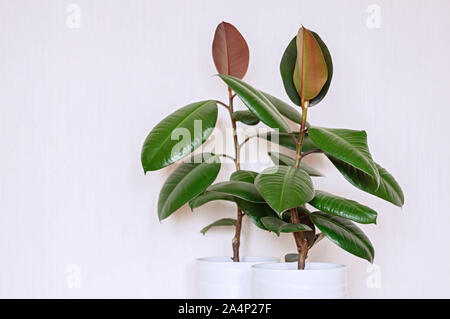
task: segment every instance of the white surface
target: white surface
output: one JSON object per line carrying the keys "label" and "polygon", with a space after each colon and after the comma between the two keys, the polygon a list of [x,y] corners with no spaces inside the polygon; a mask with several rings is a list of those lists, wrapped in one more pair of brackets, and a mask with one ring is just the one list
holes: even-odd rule
{"label": "white surface", "polygon": [[306,263],[304,270],[298,270],[296,261],[289,263],[281,263],[256,265],[252,267],[252,290],[253,298],[258,299],[343,299],[347,297],[347,280],[346,267],[343,265],[328,263]]}
{"label": "white surface", "polygon": [[[267,0],[253,1],[121,1],[115,0],[73,1],[81,7],[81,28],[71,29],[66,26],[68,1],[42,1],[0,0],[0,297],[192,297],[195,291],[195,257],[231,254],[231,229],[221,229],[202,236],[198,230],[215,219],[235,216],[231,203],[208,204],[193,213],[185,207],[160,224],[157,219],[156,202],[160,186],[173,167],[144,176],[140,163],[140,148],[150,129],[172,111],[191,102],[209,98],[226,99],[225,86],[216,77],[210,47],[216,25],[223,20],[233,23],[243,34],[249,44],[251,59],[246,81],[257,87],[287,100],[279,74],[279,61],[286,46],[302,24],[319,33],[330,49],[334,62],[334,77],[327,97],[309,112],[309,121],[317,125],[367,130],[370,147],[375,159],[391,172],[403,186],[407,202],[402,210],[353,188],[324,158],[314,154],[308,161],[315,162],[328,178],[314,180],[317,188],[351,198],[374,208],[379,212],[378,225],[362,225],[376,248],[375,267],[345,252],[325,239],[310,254],[310,260],[348,264],[349,297],[450,297],[449,214],[449,188],[450,168],[449,133],[450,5],[449,1],[290,1],[276,2]],[[295,251],[292,236],[265,233],[245,222],[241,255],[265,255],[280,256]],[[377,3],[381,9],[381,29],[369,29],[366,23],[369,3]],[[226,111],[220,110],[221,127],[229,126]],[[219,178],[228,178],[232,165],[224,165]],[[426,267],[432,259],[432,270]]]}
{"label": "white surface", "polygon": [[239,263],[232,262],[231,257],[210,257],[200,258],[196,260],[196,279],[197,293],[196,298],[205,299],[248,299],[252,298],[252,271],[251,267],[259,263],[271,263],[278,262],[279,259],[271,257],[245,257],[244,255]]}

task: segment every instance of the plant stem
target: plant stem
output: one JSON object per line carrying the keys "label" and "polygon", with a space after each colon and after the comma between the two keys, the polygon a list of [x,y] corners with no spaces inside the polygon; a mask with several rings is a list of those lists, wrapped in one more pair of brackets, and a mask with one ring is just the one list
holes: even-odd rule
{"label": "plant stem", "polygon": [[[304,137],[306,130],[306,124],[307,112],[309,104],[309,101],[302,101],[302,115],[301,124],[300,128],[298,141],[296,149],[295,168],[299,168],[302,157],[302,146]],[[298,254],[298,269],[302,271],[305,267],[305,264],[308,252],[308,244],[307,239],[303,232],[294,232],[293,234],[297,248]],[[291,223],[300,223],[300,219],[299,214],[297,208],[291,208]]]}
{"label": "plant stem", "polygon": [[[233,100],[234,96],[232,92],[231,88],[228,87],[229,99],[229,104],[228,108],[232,124],[233,132],[233,137],[235,152],[235,156],[234,161],[236,170],[240,170],[240,149],[238,141],[236,120],[233,115],[234,110],[233,109]],[[235,234],[232,240],[233,258],[233,262],[239,262],[240,260],[239,256],[240,240],[242,226],[242,222],[243,214],[240,208],[237,206],[237,214],[235,230]]]}

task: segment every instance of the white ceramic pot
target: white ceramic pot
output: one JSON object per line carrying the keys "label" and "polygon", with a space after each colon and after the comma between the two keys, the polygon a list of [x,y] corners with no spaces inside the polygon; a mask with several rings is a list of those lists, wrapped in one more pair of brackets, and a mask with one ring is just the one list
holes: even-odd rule
{"label": "white ceramic pot", "polygon": [[347,275],[346,266],[337,264],[327,263],[306,263],[305,270],[298,270],[296,261],[288,263],[277,263],[256,265],[252,267],[252,284],[253,298],[260,299],[309,299],[313,298],[318,299],[334,298],[339,299],[346,298],[347,294]]}
{"label": "white ceramic pot", "polygon": [[196,263],[197,281],[197,298],[232,299],[232,298],[241,299],[248,299],[252,297],[251,284],[252,266],[261,263],[269,263],[278,262],[279,258],[269,257],[241,257],[241,262],[233,262],[230,257],[208,257],[197,259]]}

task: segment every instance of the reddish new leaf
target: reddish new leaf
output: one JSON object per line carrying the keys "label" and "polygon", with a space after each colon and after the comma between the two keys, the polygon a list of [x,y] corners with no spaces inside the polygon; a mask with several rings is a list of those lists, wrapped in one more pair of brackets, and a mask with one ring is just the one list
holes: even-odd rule
{"label": "reddish new leaf", "polygon": [[247,71],[249,62],[249,51],[247,43],[239,31],[232,25],[226,22],[222,22],[217,27],[214,38],[212,48],[213,59],[217,70],[220,74],[230,75],[242,79]]}

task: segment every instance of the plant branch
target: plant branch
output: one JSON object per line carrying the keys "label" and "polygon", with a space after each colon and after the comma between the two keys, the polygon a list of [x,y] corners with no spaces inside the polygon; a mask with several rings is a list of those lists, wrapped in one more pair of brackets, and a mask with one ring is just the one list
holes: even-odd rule
{"label": "plant branch", "polygon": [[218,100],[214,100],[215,102],[223,106],[229,110],[230,108],[230,106]]}
{"label": "plant branch", "polygon": [[302,158],[303,158],[308,155],[315,153],[321,153],[322,151],[321,149],[317,148],[313,149],[312,149],[308,151],[302,153]]}
{"label": "plant branch", "polygon": [[226,158],[231,159],[234,163],[235,159],[235,158],[227,154],[220,154],[210,153],[213,155]]}

